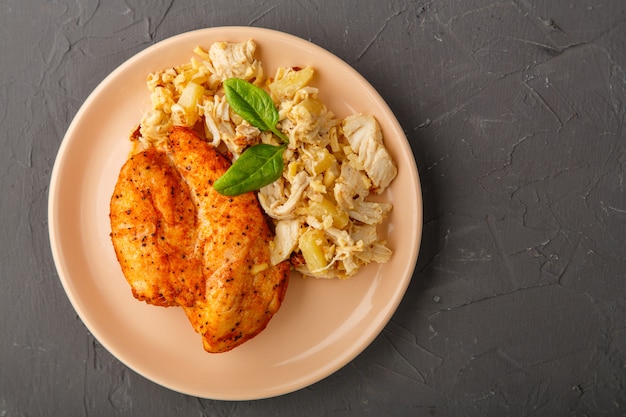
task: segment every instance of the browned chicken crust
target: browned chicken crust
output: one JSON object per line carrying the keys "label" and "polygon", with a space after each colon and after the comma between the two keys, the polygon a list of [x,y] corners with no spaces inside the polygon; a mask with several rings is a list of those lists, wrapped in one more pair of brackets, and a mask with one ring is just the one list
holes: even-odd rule
{"label": "browned chicken crust", "polygon": [[225,352],[254,337],[265,328],[282,303],[288,285],[289,265],[287,261],[275,266],[271,266],[269,244],[271,233],[255,195],[251,193],[228,198],[215,191],[211,185],[230,167],[229,161],[189,129],[176,127],[171,130],[165,151],[151,149],[132,156],[122,168],[111,202],[112,239],[118,260],[136,298],[160,306],[181,306],[196,332],[202,335],[204,349],[209,352]]}
{"label": "browned chicken crust", "polygon": [[[149,149],[131,157],[122,168],[110,204],[111,235],[117,258],[136,298],[158,306],[191,305],[205,293],[201,282],[201,263],[193,257],[196,232],[196,208],[186,184],[165,153]],[[191,292],[189,279],[199,287]]]}

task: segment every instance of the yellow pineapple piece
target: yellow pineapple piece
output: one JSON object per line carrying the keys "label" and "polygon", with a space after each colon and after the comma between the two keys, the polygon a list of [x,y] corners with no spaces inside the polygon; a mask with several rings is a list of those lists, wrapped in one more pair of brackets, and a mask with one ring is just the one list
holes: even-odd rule
{"label": "yellow pineapple piece", "polygon": [[314,71],[312,67],[307,67],[296,71],[287,71],[283,77],[269,84],[269,87],[271,95],[274,100],[279,100],[292,99],[296,91],[308,85],[313,77]]}
{"label": "yellow pineapple piece", "polygon": [[321,230],[313,229],[309,229],[300,236],[298,245],[308,268],[312,272],[321,270],[328,265],[324,252],[323,245],[325,241],[324,234]]}
{"label": "yellow pineapple piece", "polygon": [[180,97],[177,103],[183,108],[186,113],[192,113],[196,112],[197,105],[201,102],[205,91],[204,87],[194,82],[189,82],[185,87],[182,92]]}
{"label": "yellow pineapple piece", "polygon": [[345,228],[348,224],[349,220],[349,215],[326,198],[323,198],[319,201],[311,201],[306,212],[322,222],[324,217],[325,216],[332,216],[334,227],[341,229]]}

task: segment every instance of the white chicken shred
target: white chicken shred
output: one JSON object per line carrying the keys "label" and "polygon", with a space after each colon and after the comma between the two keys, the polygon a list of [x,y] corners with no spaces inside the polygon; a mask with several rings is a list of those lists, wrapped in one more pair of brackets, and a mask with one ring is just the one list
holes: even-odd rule
{"label": "white chicken shred", "polygon": [[349,143],[352,149],[356,154],[365,171],[376,187],[376,192],[380,194],[391,182],[397,174],[397,169],[390,155],[384,146],[383,141],[382,133],[375,118],[371,115],[359,115],[347,116],[342,123],[343,132]]}
{"label": "white chicken shred", "polygon": [[393,253],[377,230],[392,209],[392,203],[368,200],[370,194],[382,194],[397,175],[397,168],[385,145],[382,131],[375,117],[368,114],[354,114],[342,119],[335,116],[318,97],[318,90],[313,84],[314,68],[278,68],[273,78],[265,78],[262,63],[255,58],[256,44],[252,39],[239,43],[215,42],[206,50],[197,46],[189,63],[148,74],[147,85],[151,95],[151,105],[142,118],[138,129],[132,136],[135,150],[162,146],[172,126],[179,125],[193,128],[198,132],[203,132],[206,140],[235,161],[248,147],[259,143],[278,144],[277,138],[270,132],[263,132],[251,125],[230,109],[221,84],[227,78],[238,77],[266,89],[274,101],[279,113],[279,127],[290,141],[283,156],[285,168],[283,174],[277,181],[260,189],[257,194],[261,206],[274,225],[275,237],[270,246],[272,264],[289,259],[296,270],[307,276],[344,279],[352,277],[364,264],[388,262]]}

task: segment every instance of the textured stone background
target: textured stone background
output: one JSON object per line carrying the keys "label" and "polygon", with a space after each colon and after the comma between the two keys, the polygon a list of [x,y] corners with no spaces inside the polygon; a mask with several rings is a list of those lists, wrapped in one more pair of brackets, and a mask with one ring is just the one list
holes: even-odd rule
{"label": "textured stone background", "polygon": [[[626,3],[622,0],[469,0],[395,1],[365,0],[93,1],[0,0],[0,275],[0,416],[255,416],[422,416],[626,416],[626,131]],[[169,391],[132,372],[103,349],[78,319],[59,282],[49,248],[47,229],[47,194],[51,169],[65,130],[86,97],[109,72],[139,51],[167,37],[198,28],[224,25],[249,25],[277,29],[308,39],[336,54],[357,69],[382,93],[404,127],[417,160],[424,196],[424,232],[421,253],[411,285],[396,314],[375,342],[345,368],[311,387],[278,398],[248,402],[224,402],[198,399]]]}

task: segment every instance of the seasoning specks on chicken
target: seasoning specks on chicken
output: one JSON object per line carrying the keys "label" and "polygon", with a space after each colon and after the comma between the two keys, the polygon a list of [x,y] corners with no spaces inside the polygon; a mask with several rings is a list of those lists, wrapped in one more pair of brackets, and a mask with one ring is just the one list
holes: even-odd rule
{"label": "seasoning specks on chicken", "polygon": [[193,257],[196,232],[196,209],[186,184],[165,153],[150,148],[129,158],[122,168],[110,204],[111,235],[117,258],[136,298],[158,306],[193,305],[195,299],[203,295],[204,289],[199,281],[201,276],[200,265]]}
{"label": "seasoning specks on chicken", "polygon": [[189,129],[175,126],[170,133],[165,150],[149,149],[132,156],[122,169],[111,202],[112,239],[119,262],[136,298],[160,306],[182,306],[195,330],[203,336],[203,347],[209,352],[225,352],[252,338],[265,328],[282,303],[288,283],[289,266],[287,262],[271,265],[269,244],[271,234],[255,195],[250,193],[234,197],[226,197],[216,192],[211,185],[226,171],[230,163],[212,147]]}
{"label": "seasoning specks on chicken", "polygon": [[272,237],[265,218],[254,193],[248,193],[232,197],[222,196],[210,186],[228,169],[230,163],[210,145],[185,128],[174,127],[167,142],[167,151],[176,167],[185,167],[179,171],[189,187],[197,208],[197,227],[196,252],[202,262],[206,293],[194,305],[183,307],[195,330],[202,335],[204,348],[211,353],[229,350],[254,336],[264,329],[271,318],[278,310],[284,297],[288,283],[289,267],[288,261],[271,266],[269,241]]}

